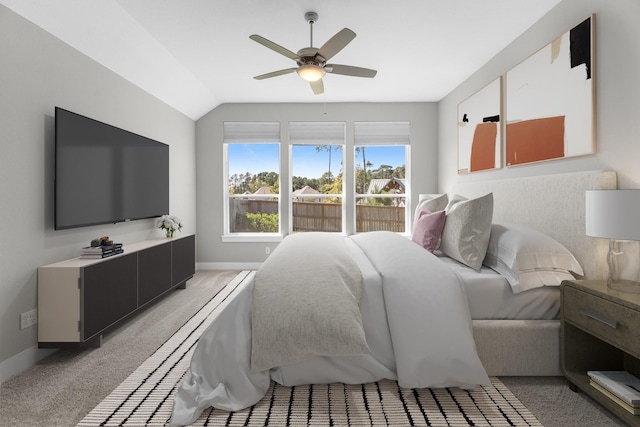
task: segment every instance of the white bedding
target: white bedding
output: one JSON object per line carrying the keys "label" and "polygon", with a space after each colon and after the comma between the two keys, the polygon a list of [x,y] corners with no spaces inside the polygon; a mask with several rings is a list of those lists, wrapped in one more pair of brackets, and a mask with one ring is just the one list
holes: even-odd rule
{"label": "white bedding", "polygon": [[442,256],[438,258],[459,274],[465,284],[470,313],[473,320],[554,320],[559,319],[560,309],[560,291],[558,286],[545,286],[514,294],[506,278],[488,267],[483,267],[480,271],[476,271],[448,257]]}
{"label": "white bedding", "polygon": [[350,255],[350,250],[345,243],[348,239],[333,233],[312,232],[301,234],[294,234],[287,237],[286,249],[275,251],[264,265],[257,272],[255,277],[251,312],[252,322],[251,371],[262,371],[296,362],[317,355],[338,355],[342,356],[369,353],[360,312],[359,303],[362,293],[362,274],[357,264]]}
{"label": "white bedding", "polygon": [[[371,232],[343,238],[363,275],[363,291],[360,302],[361,317],[370,353],[350,356],[317,356],[266,371],[251,372],[251,298],[253,282],[244,286],[202,335],[194,352],[190,370],[176,394],[171,422],[175,425],[191,424],[207,406],[228,410],[236,410],[253,405],[263,397],[272,379],[287,386],[300,384],[341,382],[354,384],[375,381],[385,378],[397,380],[401,387],[413,388],[454,386],[466,388],[489,384],[489,379],[477,355],[464,286],[458,275],[430,253],[406,238],[390,232]],[[286,238],[277,249],[285,246]]]}

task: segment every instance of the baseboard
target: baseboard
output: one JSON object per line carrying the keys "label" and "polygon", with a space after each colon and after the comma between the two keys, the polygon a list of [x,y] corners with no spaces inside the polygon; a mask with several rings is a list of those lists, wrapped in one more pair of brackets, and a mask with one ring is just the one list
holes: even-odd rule
{"label": "baseboard", "polygon": [[34,365],[39,361],[57,351],[57,349],[39,349],[37,345],[36,345],[23,351],[4,361],[0,362],[0,383],[4,382],[26,370]]}
{"label": "baseboard", "polygon": [[262,262],[256,262],[252,263],[248,262],[207,262],[203,263],[196,263],[196,270],[257,270],[261,266]]}

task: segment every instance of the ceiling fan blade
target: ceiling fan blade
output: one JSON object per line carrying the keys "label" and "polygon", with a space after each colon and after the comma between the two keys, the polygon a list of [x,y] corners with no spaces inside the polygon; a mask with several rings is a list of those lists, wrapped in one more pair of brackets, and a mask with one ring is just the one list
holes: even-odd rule
{"label": "ceiling fan blade", "polygon": [[335,64],[327,64],[324,68],[325,72],[333,74],[337,74],[351,76],[359,77],[372,78],[376,76],[377,72],[376,70],[365,68],[345,65]]}
{"label": "ceiling fan blade", "polygon": [[251,39],[276,52],[287,57],[296,61],[300,58],[298,55],[283,47],[261,36],[255,34],[248,37]]}
{"label": "ceiling fan blade", "polygon": [[356,37],[356,33],[346,27],[336,34],[330,39],[319,49],[318,54],[320,55],[327,61],[339,52],[349,43]]}
{"label": "ceiling fan blade", "polygon": [[285,69],[272,72],[256,76],[253,78],[257,80],[261,80],[265,79],[282,75],[291,73],[297,70],[297,68],[288,68],[290,69]]}
{"label": "ceiling fan blade", "polygon": [[322,79],[319,79],[319,80],[312,82],[310,82],[310,85],[315,95],[318,95],[323,93],[324,92],[324,88]]}

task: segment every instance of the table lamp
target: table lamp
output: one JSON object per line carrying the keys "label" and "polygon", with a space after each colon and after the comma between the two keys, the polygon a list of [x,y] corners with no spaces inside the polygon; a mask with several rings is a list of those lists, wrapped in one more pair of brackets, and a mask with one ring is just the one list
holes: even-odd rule
{"label": "table lamp", "polygon": [[[624,190],[586,190],[585,202],[586,235],[594,237],[610,239],[607,260],[609,271],[607,282],[609,288],[626,292],[640,293],[640,231],[640,189],[628,189]],[[628,250],[621,250],[622,246],[628,247]]]}

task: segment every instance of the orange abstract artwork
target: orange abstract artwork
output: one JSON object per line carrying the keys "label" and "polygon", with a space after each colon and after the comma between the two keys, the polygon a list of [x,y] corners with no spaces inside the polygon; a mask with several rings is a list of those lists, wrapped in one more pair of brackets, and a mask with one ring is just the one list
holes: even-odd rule
{"label": "orange abstract artwork", "polygon": [[564,147],[565,143],[564,138],[564,134],[565,116],[557,116],[555,117],[527,120],[507,124],[507,129],[508,141],[506,153],[507,166],[565,157],[565,152]]}
{"label": "orange abstract artwork", "polygon": [[471,150],[470,170],[471,172],[495,168],[495,161],[496,141],[498,130],[498,122],[488,122],[479,124],[476,126],[473,138]]}

